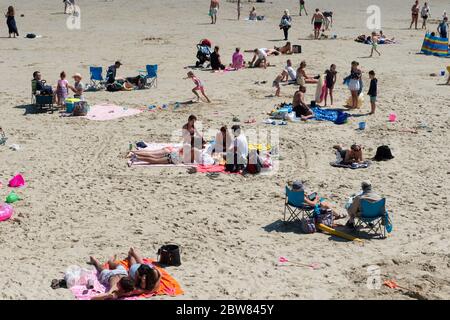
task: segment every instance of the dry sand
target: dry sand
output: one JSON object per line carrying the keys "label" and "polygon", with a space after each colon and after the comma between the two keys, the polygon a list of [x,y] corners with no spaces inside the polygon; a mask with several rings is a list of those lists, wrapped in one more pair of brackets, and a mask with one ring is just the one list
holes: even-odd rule
{"label": "dry sand", "polygon": [[[322,0],[307,5],[311,13],[315,6],[334,11],[336,41],[295,40],[311,34],[310,17],[297,17],[298,1],[276,0],[264,4],[244,4],[243,15],[247,15],[252,5],[267,18],[264,22],[236,21],[236,5],[222,1],[217,25],[209,25],[208,0],[124,1],[77,1],[81,7],[81,30],[67,30],[61,1],[19,1],[14,1],[21,38],[14,40],[0,38],[0,71],[3,81],[0,97],[0,123],[12,143],[20,144],[22,150],[14,151],[0,146],[1,198],[7,195],[6,181],[17,172],[23,173],[29,185],[17,192],[25,199],[15,205],[16,221],[0,222],[0,267],[0,299],[74,299],[69,290],[51,290],[50,280],[60,277],[67,266],[75,264],[84,266],[89,254],[104,259],[115,253],[124,256],[131,245],[154,259],[159,245],[172,241],[182,246],[182,266],[169,269],[185,289],[186,299],[267,299],[411,299],[415,298],[450,299],[449,200],[449,86],[438,86],[444,79],[430,76],[450,64],[448,59],[418,55],[423,38],[423,31],[408,30],[411,1],[380,1]],[[54,84],[63,69],[69,75],[80,71],[88,82],[88,65],[109,65],[119,58],[124,64],[118,75],[131,76],[146,64],[154,63],[160,66],[158,89],[114,93],[102,92],[85,94],[91,104],[109,102],[130,107],[190,100],[192,83],[182,80],[187,71],[184,67],[195,63],[195,43],[205,36],[221,47],[222,59],[228,62],[236,46],[247,49],[283,44],[282,33],[277,27],[284,8],[289,8],[294,17],[291,41],[303,45],[303,54],[290,56],[296,65],[305,58],[312,74],[323,72],[332,62],[338,65],[338,83],[335,91],[336,105],[341,106],[349,94],[342,82],[352,60],[360,60],[367,91],[369,70],[374,69],[379,80],[379,106],[375,116],[350,119],[349,123],[341,126],[323,122],[292,124],[280,128],[280,152],[283,157],[279,170],[270,176],[245,177],[234,175],[222,175],[214,181],[202,174],[188,174],[184,169],[128,168],[123,156],[130,141],[168,142],[173,130],[181,127],[191,113],[196,114],[206,128],[218,129],[223,123],[231,125],[233,114],[242,119],[257,118],[258,124],[243,127],[267,129],[261,122],[276,103],[291,100],[295,87],[282,87],[282,98],[266,98],[275,91],[270,85],[285,63],[285,56],[269,58],[277,67],[264,70],[246,70],[221,74],[196,71],[204,82],[213,104],[198,104],[175,111],[146,112],[136,116],[108,122],[97,122],[73,118],[62,118],[57,114],[34,114],[30,105],[30,79],[33,71],[40,70],[46,80]],[[284,228],[281,223],[285,182],[292,179],[305,179],[310,190],[317,191],[342,210],[347,197],[359,189],[360,180],[370,179],[376,191],[386,196],[395,230],[387,240],[368,240],[361,246],[319,233],[304,236],[295,226]],[[375,164],[366,170],[341,170],[329,166],[334,157],[330,147],[337,143],[350,144],[354,142],[363,143],[369,157],[380,144],[390,144],[395,160]],[[383,56],[370,59],[360,58],[369,54],[370,47],[353,42],[355,36],[365,33],[365,10],[370,3],[382,7],[382,28],[387,36],[395,36],[399,44],[379,46]],[[416,291],[417,295],[391,289],[367,290],[367,265],[379,264],[383,274]],[[278,256],[306,263],[319,262],[323,269],[277,266]],[[445,9],[450,12],[447,1],[430,0],[434,19]],[[404,133],[397,130],[416,126],[425,120],[433,132]],[[395,112],[400,120],[395,125],[387,122],[389,112]],[[367,129],[361,133],[355,130],[360,119],[367,121]],[[31,32],[42,35],[40,39],[28,40],[21,36]],[[353,113],[366,113],[369,109],[367,97],[364,108]],[[314,89],[308,87],[308,100],[312,100]],[[150,37],[162,38],[156,41],[141,41]],[[267,81],[267,85],[255,85],[255,81]],[[6,35],[5,24],[1,26],[2,37]],[[2,1],[3,10],[10,4]]]}

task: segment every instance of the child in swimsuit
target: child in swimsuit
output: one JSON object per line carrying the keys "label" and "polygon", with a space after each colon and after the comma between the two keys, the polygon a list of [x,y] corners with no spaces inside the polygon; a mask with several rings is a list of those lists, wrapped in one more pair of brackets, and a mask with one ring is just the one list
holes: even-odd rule
{"label": "child in swimsuit", "polygon": [[192,79],[192,80],[196,86],[192,89],[192,91],[195,95],[197,99],[197,103],[198,102],[200,101],[200,97],[197,91],[200,91],[207,101],[209,103],[211,102],[209,98],[206,95],[204,89],[204,87],[200,79],[197,78],[192,71],[189,71],[187,74],[187,78],[184,79]]}
{"label": "child in swimsuit", "polygon": [[330,66],[330,69],[325,71],[326,76],[325,80],[326,84],[325,103],[325,106],[327,106],[327,100],[328,94],[330,95],[331,103],[332,106],[333,104],[333,92],[334,86],[336,82],[336,76],[337,72],[335,63]]}
{"label": "child in swimsuit", "polygon": [[58,80],[57,87],[57,102],[58,106],[60,106],[64,105],[65,99],[67,98],[68,94],[68,88],[69,84],[67,80],[64,78],[66,78],[66,74],[64,71],[60,73],[60,80]]}
{"label": "child in swimsuit", "polygon": [[376,33],[374,32],[372,32],[372,36],[371,38],[372,44],[371,42],[372,46],[370,57],[372,57],[374,51],[377,52],[381,57],[381,53],[377,50],[378,43],[378,39],[379,39]]}

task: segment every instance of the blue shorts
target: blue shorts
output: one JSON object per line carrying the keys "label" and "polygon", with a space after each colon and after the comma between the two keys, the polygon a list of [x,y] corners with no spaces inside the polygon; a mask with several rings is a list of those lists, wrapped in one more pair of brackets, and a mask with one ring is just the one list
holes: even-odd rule
{"label": "blue shorts", "polygon": [[125,268],[121,265],[120,265],[115,269],[111,269],[113,270],[107,269],[105,269],[100,273],[99,280],[102,285],[107,286],[109,285],[110,278],[114,276],[124,276],[124,277],[128,276],[128,273]]}

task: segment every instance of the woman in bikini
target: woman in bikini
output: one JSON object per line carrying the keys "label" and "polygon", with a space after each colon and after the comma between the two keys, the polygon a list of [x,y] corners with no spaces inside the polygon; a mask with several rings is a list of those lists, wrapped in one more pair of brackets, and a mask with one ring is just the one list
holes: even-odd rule
{"label": "woman in bikini", "polygon": [[349,148],[351,149],[345,149],[340,145],[336,145],[332,147],[339,152],[339,154],[342,159],[342,164],[362,163],[364,162],[362,150],[362,146],[360,145],[354,144]]}
{"label": "woman in bikini", "polygon": [[318,80],[311,76],[308,76],[305,71],[306,66],[306,62],[304,61],[303,60],[300,64],[299,68],[297,70],[297,83],[299,80],[298,78],[303,78],[305,84],[317,84],[318,82]]}

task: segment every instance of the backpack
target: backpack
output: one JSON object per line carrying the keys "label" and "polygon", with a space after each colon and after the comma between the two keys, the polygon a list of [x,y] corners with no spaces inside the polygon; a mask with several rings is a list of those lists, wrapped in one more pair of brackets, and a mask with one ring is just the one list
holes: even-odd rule
{"label": "backpack", "polygon": [[390,149],[389,146],[385,145],[378,147],[376,153],[375,158],[374,156],[373,160],[378,161],[384,161],[389,160],[394,158]]}

